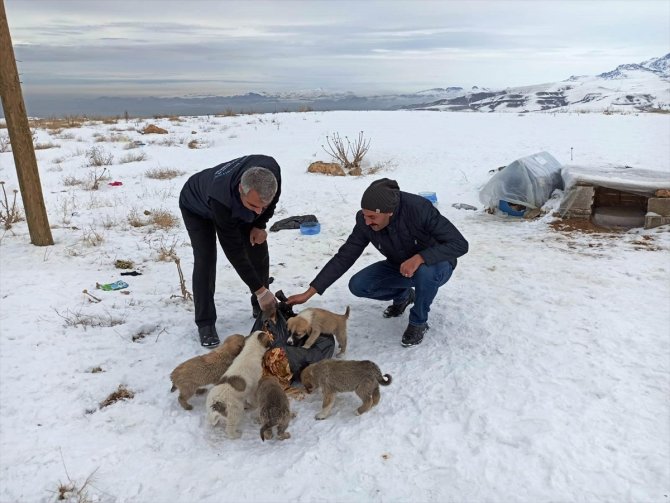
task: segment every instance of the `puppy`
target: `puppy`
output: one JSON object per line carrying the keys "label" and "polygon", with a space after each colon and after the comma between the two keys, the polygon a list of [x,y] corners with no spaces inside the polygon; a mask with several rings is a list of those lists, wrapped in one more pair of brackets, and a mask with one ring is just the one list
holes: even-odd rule
{"label": "puppy", "polygon": [[288,398],[278,379],[275,376],[270,375],[261,377],[256,392],[256,403],[260,406],[259,415],[261,422],[260,434],[262,441],[273,438],[272,427],[277,426],[278,439],[282,440],[290,438],[290,433],[286,431],[289,422],[292,416],[290,411]]}
{"label": "puppy", "polygon": [[238,438],[242,434],[236,430],[244,411],[245,400],[250,402],[253,408],[255,404],[255,393],[258,382],[262,375],[262,361],[265,351],[273,343],[273,338],[270,333],[262,331],[256,331],[247,337],[243,349],[234,360],[217,385],[212,388],[207,395],[206,406],[208,413],[208,419],[211,425],[216,425],[222,417],[227,417],[226,434],[231,438]]}
{"label": "puppy", "polygon": [[336,393],[354,391],[364,403],[356,410],[358,415],[363,414],[379,403],[380,399],[379,385],[387,386],[393,381],[389,374],[382,375],[378,366],[371,361],[335,360],[327,359],[308,366],[301,372],[300,378],[308,394],[321,387],[323,398],[322,410],[314,417],[319,420],[324,419],[329,415],[334,402]]}
{"label": "puppy", "polygon": [[288,319],[287,326],[290,333],[289,343],[293,342],[294,338],[301,338],[307,335],[309,336],[303,347],[307,349],[311,347],[316,341],[320,334],[334,334],[340,349],[337,356],[341,355],[346,351],[347,341],[347,322],[351,308],[347,306],[345,313],[341,315],[319,308],[308,308],[302,311],[297,315]]}
{"label": "puppy", "polygon": [[221,346],[203,355],[194,357],[182,363],[175,368],[170,375],[173,385],[170,392],[180,389],[178,400],[183,409],[190,410],[194,407],[187,402],[195,393],[199,394],[206,390],[199,390],[200,387],[212,384],[216,384],[229,367],[234,359],[242,350],[245,340],[244,336],[236,334],[226,338]]}

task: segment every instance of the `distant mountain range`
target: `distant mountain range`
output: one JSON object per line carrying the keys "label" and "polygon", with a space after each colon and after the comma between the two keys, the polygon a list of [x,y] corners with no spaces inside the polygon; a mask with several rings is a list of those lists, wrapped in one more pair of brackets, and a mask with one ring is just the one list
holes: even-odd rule
{"label": "distant mountain range", "polygon": [[93,99],[53,97],[25,97],[29,115],[43,117],[81,114],[103,116],[123,115],[127,111],[130,116],[177,115],[198,115],[253,112],[262,112],[348,110],[395,110],[400,109],[450,111],[496,112],[579,111],[589,112],[670,110],[670,53],[662,57],[650,59],[641,63],[623,64],[611,71],[594,76],[572,76],[560,82],[502,89],[448,87],[430,89],[414,93],[362,96],[351,93],[330,93],[320,90],[300,91],[285,93],[251,93],[231,96],[134,97],[102,97]]}

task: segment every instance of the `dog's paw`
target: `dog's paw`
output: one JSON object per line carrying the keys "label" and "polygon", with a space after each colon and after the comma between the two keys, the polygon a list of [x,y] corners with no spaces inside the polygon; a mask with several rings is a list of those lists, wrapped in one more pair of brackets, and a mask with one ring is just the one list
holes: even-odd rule
{"label": "dog's paw", "polygon": [[315,415],[315,419],[319,420],[323,420],[327,418],[328,416],[329,415],[322,412],[320,412]]}
{"label": "dog's paw", "polygon": [[289,432],[284,432],[286,433],[279,434],[277,438],[280,440],[283,440],[291,438],[291,436]]}

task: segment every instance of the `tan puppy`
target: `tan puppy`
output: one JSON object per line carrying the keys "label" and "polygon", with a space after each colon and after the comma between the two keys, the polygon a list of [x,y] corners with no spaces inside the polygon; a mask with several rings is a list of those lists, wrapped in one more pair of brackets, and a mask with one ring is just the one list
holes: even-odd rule
{"label": "tan puppy", "polygon": [[242,350],[245,340],[244,336],[235,334],[226,338],[221,346],[203,355],[194,357],[182,363],[175,368],[170,375],[171,380],[173,384],[171,392],[179,389],[178,401],[184,409],[189,410],[193,408],[187,401],[196,393],[200,394],[205,391],[198,388],[211,384],[216,384],[229,367],[235,358]]}
{"label": "tan puppy", "polygon": [[323,398],[322,410],[314,418],[321,420],[329,416],[337,392],[355,392],[363,402],[357,410],[358,415],[363,414],[379,403],[380,399],[379,385],[387,386],[393,381],[389,374],[382,375],[378,366],[370,360],[360,361],[327,359],[308,366],[301,372],[300,379],[308,394],[321,387]]}
{"label": "tan puppy", "polygon": [[272,428],[277,425],[278,440],[282,440],[290,438],[290,433],[286,431],[290,420],[292,416],[290,410],[288,398],[278,379],[275,376],[269,375],[261,377],[256,392],[256,403],[260,406],[259,415],[261,422],[260,435],[262,440],[271,439],[273,436]]}
{"label": "tan puppy", "polygon": [[240,353],[234,360],[217,385],[212,388],[207,395],[206,406],[208,413],[208,419],[211,425],[216,425],[222,417],[226,417],[226,434],[231,438],[238,438],[242,434],[236,430],[242,417],[246,400],[255,408],[255,393],[258,382],[262,375],[262,361],[265,350],[274,342],[271,333],[260,331],[256,331],[246,338],[244,347]]}
{"label": "tan puppy", "polygon": [[316,341],[320,334],[334,334],[340,349],[338,356],[342,354],[346,351],[347,341],[347,322],[351,308],[347,306],[345,313],[341,315],[319,308],[308,308],[302,311],[297,315],[288,319],[286,324],[291,335],[290,344],[294,338],[301,338],[307,335],[309,336],[303,347],[307,349],[311,347]]}

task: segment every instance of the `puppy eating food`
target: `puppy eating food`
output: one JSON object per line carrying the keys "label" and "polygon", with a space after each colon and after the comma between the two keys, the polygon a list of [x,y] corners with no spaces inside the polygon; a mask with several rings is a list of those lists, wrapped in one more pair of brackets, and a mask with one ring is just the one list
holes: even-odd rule
{"label": "puppy eating food", "polygon": [[226,417],[226,434],[231,438],[238,438],[241,434],[236,430],[242,417],[246,399],[254,408],[256,387],[262,375],[262,361],[264,353],[273,342],[273,338],[270,333],[262,331],[256,331],[246,338],[244,347],[240,353],[234,360],[217,385],[212,388],[207,395],[206,406],[208,413],[208,419],[211,425],[216,425],[222,417]]}
{"label": "puppy eating food", "polygon": [[256,392],[256,403],[260,406],[259,415],[261,422],[260,434],[262,441],[273,438],[272,427],[277,426],[277,439],[282,440],[290,438],[290,433],[286,431],[290,420],[292,416],[290,410],[288,398],[284,390],[276,376],[268,375],[262,377],[259,382]]}
{"label": "puppy eating food", "polygon": [[290,344],[296,338],[308,337],[303,347],[309,349],[315,342],[320,334],[334,334],[340,349],[337,356],[341,355],[346,351],[347,343],[347,322],[350,312],[350,307],[347,306],[345,313],[341,315],[319,308],[309,308],[305,309],[295,316],[288,319],[286,324],[291,335],[289,342]]}
{"label": "puppy eating food", "polygon": [[194,357],[182,363],[175,368],[170,375],[173,385],[171,391],[180,390],[178,400],[183,409],[190,410],[194,407],[187,402],[194,394],[199,393],[199,388],[211,384],[216,384],[229,367],[235,358],[242,350],[245,340],[244,336],[235,334],[226,338],[221,346],[206,354]]}
{"label": "puppy eating food", "polygon": [[379,385],[386,386],[392,383],[392,377],[388,374],[382,374],[378,366],[372,361],[337,360],[327,359],[308,366],[301,372],[300,379],[308,394],[321,387],[323,398],[322,410],[314,417],[319,420],[327,418],[332,408],[336,394],[340,392],[355,392],[363,402],[357,410],[358,415],[363,414],[379,403],[380,399]]}

